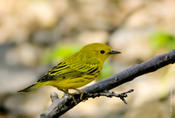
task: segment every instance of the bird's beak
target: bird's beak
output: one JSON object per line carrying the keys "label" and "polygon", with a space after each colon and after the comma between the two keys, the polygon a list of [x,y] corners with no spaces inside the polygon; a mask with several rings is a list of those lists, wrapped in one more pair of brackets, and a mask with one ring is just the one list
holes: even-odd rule
{"label": "bird's beak", "polygon": [[108,52],[108,54],[120,54],[122,52],[112,50],[111,52]]}

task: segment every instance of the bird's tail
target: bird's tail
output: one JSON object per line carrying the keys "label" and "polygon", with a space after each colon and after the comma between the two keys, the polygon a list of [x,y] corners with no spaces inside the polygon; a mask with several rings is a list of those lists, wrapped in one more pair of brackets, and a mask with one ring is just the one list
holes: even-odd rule
{"label": "bird's tail", "polygon": [[17,92],[29,92],[38,88],[42,86],[41,85],[36,83],[37,84],[34,84],[26,88],[19,91]]}

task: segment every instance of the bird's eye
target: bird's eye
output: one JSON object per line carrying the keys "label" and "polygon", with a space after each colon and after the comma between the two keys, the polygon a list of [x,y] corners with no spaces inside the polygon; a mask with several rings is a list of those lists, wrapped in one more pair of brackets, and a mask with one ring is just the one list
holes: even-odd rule
{"label": "bird's eye", "polygon": [[103,50],[101,50],[100,53],[103,54],[106,52]]}

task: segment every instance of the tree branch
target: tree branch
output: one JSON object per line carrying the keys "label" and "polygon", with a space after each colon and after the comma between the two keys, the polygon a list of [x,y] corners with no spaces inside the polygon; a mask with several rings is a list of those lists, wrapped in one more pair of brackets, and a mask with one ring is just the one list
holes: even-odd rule
{"label": "tree branch", "polygon": [[93,93],[87,93],[87,97],[89,98],[93,98],[102,96],[111,97],[109,98],[113,97],[117,97],[121,99],[126,105],[127,103],[125,99],[128,95],[126,94],[133,92],[134,90],[135,89],[131,89],[125,92],[124,92],[118,94],[114,92],[110,92],[107,90],[103,92]]}
{"label": "tree branch", "polygon": [[[86,93],[90,93],[90,94],[103,92],[107,90],[107,91],[111,89],[119,86],[134,79],[135,78],[141,75],[155,71],[169,64],[171,64],[175,62],[175,50],[172,50],[171,52],[158,56],[157,56],[150,60],[136,65],[125,70],[119,73],[102,80],[94,84],[83,89]],[[77,105],[73,102],[73,100],[71,96],[63,96],[63,97],[58,99],[54,99],[52,104],[45,112],[40,115],[41,118],[57,118],[75,106]],[[80,101],[80,94],[78,93],[77,92],[74,96],[77,102],[78,103],[79,103],[83,100],[85,100],[89,97],[88,96],[87,94],[83,95],[82,99]]]}

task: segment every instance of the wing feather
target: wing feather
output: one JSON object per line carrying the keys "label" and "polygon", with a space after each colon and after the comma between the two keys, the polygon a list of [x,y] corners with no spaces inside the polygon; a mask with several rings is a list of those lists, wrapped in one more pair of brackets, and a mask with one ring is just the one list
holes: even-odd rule
{"label": "wing feather", "polygon": [[68,64],[65,62],[61,62],[55,66],[46,74],[39,79],[38,82],[43,82],[47,81],[56,80],[60,79],[60,80],[68,78],[76,78],[80,77],[84,75],[92,74],[98,70],[101,68],[99,68],[97,63],[84,64],[76,63],[72,64]]}

